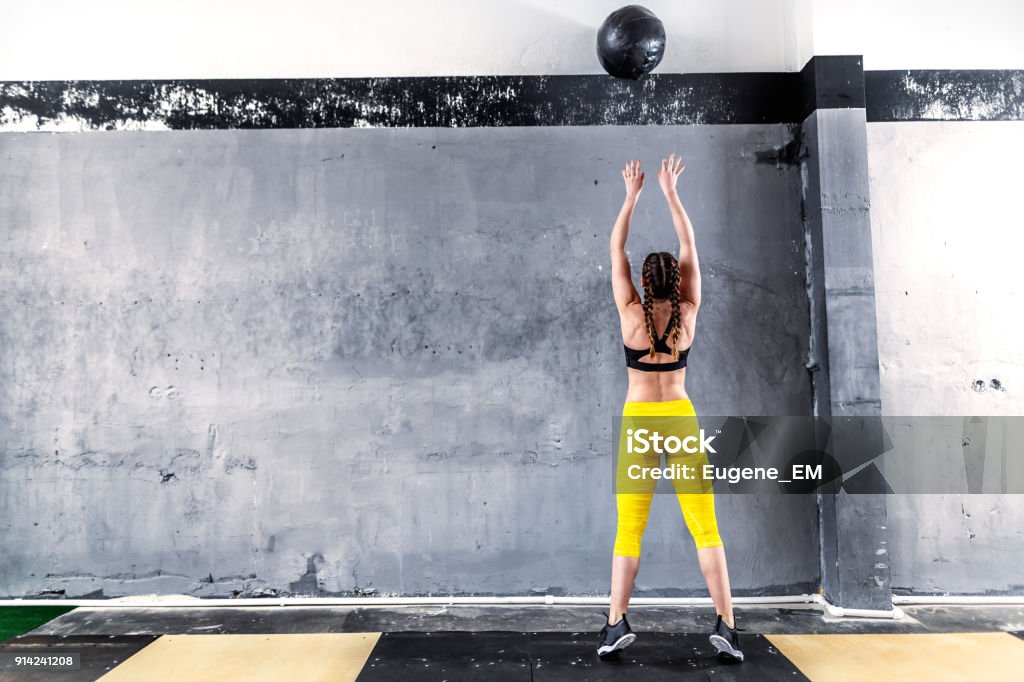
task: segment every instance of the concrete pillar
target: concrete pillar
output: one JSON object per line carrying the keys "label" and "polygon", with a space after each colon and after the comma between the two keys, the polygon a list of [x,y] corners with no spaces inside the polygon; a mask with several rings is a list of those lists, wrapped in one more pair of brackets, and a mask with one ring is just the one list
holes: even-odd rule
{"label": "concrete pillar", "polygon": [[[808,296],[810,303],[811,337],[808,370],[812,388],[812,409],[815,416],[836,418],[881,416],[881,412],[871,236],[863,61],[859,56],[814,57],[802,71],[806,118],[802,124],[802,176]],[[836,493],[818,494],[821,550],[821,585],[826,599],[844,608],[892,609],[884,495],[848,493],[849,487]],[[831,450],[860,449],[865,443],[841,442],[851,437],[841,431],[831,431]]]}

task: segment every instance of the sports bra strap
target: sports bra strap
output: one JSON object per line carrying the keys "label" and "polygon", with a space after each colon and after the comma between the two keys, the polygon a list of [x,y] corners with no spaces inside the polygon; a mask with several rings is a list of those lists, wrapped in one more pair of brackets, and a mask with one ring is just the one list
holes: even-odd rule
{"label": "sports bra strap", "polygon": [[665,330],[663,334],[659,340],[663,343],[667,343],[669,335],[673,328],[673,324],[676,319],[676,312],[673,312],[666,326]]}
{"label": "sports bra strap", "polygon": [[[651,372],[665,372],[685,368],[689,351],[689,348],[679,351],[678,359],[668,363],[661,363],[643,362],[642,358],[650,354],[650,349],[633,349],[624,345],[627,366],[634,369]],[[667,341],[677,316],[673,314],[661,338],[657,339],[654,344],[655,352],[671,355],[673,351],[668,345]]]}

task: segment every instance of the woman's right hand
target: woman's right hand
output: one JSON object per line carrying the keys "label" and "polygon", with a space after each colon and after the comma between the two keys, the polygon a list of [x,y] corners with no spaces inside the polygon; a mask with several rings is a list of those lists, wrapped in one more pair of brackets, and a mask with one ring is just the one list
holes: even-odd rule
{"label": "woman's right hand", "polygon": [[635,199],[638,198],[643,186],[644,180],[644,174],[640,169],[640,162],[630,160],[622,172],[625,183],[627,197]]}
{"label": "woman's right hand", "polygon": [[663,192],[667,195],[676,192],[676,180],[685,167],[680,156],[678,158],[673,152],[667,160],[663,159],[659,173],[659,184]]}

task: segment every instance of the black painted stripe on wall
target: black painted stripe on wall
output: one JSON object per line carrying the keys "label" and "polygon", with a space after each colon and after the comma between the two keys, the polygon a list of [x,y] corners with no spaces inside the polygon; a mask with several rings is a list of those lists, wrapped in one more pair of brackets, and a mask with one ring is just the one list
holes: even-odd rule
{"label": "black painted stripe on wall", "polygon": [[901,121],[995,121],[1024,120],[1024,70],[886,70],[865,72],[865,85],[867,93],[866,117],[869,122]]}
{"label": "black painted stripe on wall", "polygon": [[780,123],[799,123],[799,73],[734,73],[726,74],[653,75],[638,81],[625,81],[606,76],[405,77],[360,79],[248,79],[169,81],[47,81],[0,83],[0,130],[13,127],[26,120],[44,125],[63,119],[84,129],[105,130],[139,127],[142,122],[172,129],[394,127],[555,126]]}
{"label": "black painted stripe on wall", "polygon": [[818,109],[853,108],[864,108],[866,96],[862,56],[817,56],[808,61],[801,71],[802,120]]}
{"label": "black painted stripe on wall", "polygon": [[733,124],[756,123],[797,123],[802,120],[800,104],[800,74],[792,73],[656,74],[637,81],[618,80],[608,76],[524,76],[380,78],[364,79],[249,79],[170,81],[45,81],[0,83],[0,130],[33,121],[38,128],[63,119],[83,129],[110,130],[156,124],[171,129],[263,128],[543,126]]}
{"label": "black painted stripe on wall", "polygon": [[867,121],[960,120],[1024,120],[1024,71],[863,71],[860,56],[815,57],[798,73],[655,74],[635,82],[594,75],[542,76],[416,77],[348,79],[272,79],[0,82],[0,130],[237,129],[312,128],[756,124],[800,123],[816,108],[866,108]]}

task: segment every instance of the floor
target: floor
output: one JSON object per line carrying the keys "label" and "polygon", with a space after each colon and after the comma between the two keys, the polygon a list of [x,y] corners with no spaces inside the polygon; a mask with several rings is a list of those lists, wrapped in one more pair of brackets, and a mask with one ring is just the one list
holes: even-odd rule
{"label": "floor", "polygon": [[[807,604],[788,607],[747,607],[736,610],[747,660],[740,665],[718,662],[706,639],[714,620],[709,608],[632,607],[629,620],[639,639],[613,660],[598,660],[593,649],[603,618],[600,608],[551,606],[253,607],[76,608],[0,644],[0,681],[13,680],[355,680],[365,681],[420,680],[554,681],[569,680],[916,680],[1019,679],[1024,666],[1024,606],[905,607],[904,620],[829,619]],[[77,670],[31,670],[3,667],[13,655],[79,653]]]}

